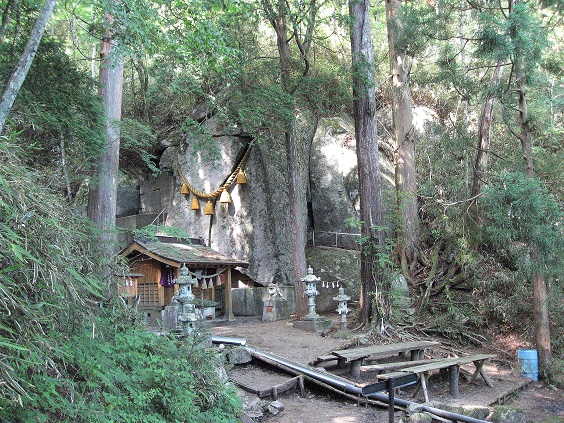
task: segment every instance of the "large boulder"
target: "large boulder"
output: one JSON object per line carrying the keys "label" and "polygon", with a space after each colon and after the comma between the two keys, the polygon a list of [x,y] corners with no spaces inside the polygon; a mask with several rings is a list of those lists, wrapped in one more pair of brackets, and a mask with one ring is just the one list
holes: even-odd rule
{"label": "large boulder", "polygon": [[[230,191],[232,202],[227,204],[216,203],[214,216],[204,215],[206,200],[202,200],[198,211],[191,210],[192,196],[181,195],[180,190],[184,179],[201,192],[213,192],[225,182],[249,140],[230,128],[224,127],[218,119],[210,118],[203,124],[208,137],[188,137],[182,145],[169,147],[161,157],[161,168],[170,170],[169,178],[173,183],[161,183],[164,194],[162,208],[166,210],[166,224],[180,227],[192,236],[203,236],[208,245],[224,254],[249,261],[250,265],[245,271],[253,279],[265,287],[272,282],[282,285],[293,285],[292,274],[291,239],[288,196],[286,147],[283,134],[254,144],[251,148],[243,167],[249,183],[245,185],[231,184]],[[356,166],[356,154],[353,121],[347,117],[317,120],[305,112],[298,117],[296,124],[298,188],[299,204],[299,230],[304,234],[310,229],[315,229],[317,245],[331,245],[334,233],[353,232],[358,233],[358,229],[348,227],[345,222],[358,217],[358,180]],[[381,166],[386,196],[393,199],[393,165],[381,154]],[[142,209],[157,210],[152,200],[155,189],[142,188],[141,197]],[[330,278],[331,273],[339,274],[339,259],[323,266],[324,280],[337,281],[341,276]],[[356,236],[340,237],[339,247],[355,248]],[[331,294],[325,307],[333,309]],[[321,242],[324,234],[332,232],[327,241]],[[218,154],[211,158],[209,153],[215,150]],[[152,186],[152,181],[143,185]]]}
{"label": "large boulder", "polygon": [[[319,243],[327,237],[332,241],[332,237],[329,233],[359,232],[346,226],[347,219],[358,217],[357,209],[359,200],[357,165],[354,132],[354,124],[350,118],[344,117],[320,120],[311,145],[309,178],[310,182],[312,225]],[[354,237],[342,238],[339,247],[355,248]]]}

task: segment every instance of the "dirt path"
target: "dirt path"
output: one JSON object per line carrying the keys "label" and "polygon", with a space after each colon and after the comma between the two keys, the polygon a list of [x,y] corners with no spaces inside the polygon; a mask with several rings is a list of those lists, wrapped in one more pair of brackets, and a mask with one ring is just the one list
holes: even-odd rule
{"label": "dirt path", "polygon": [[[260,351],[271,353],[283,358],[306,366],[318,356],[343,347],[348,341],[334,336],[335,331],[324,337],[294,328],[291,321],[261,322],[256,319],[240,319],[235,322],[220,322],[211,328],[212,334],[217,335],[244,338],[249,346]],[[266,418],[258,418],[254,421],[272,423],[372,423],[388,421],[387,409],[360,406],[355,402],[321,390],[314,386],[306,385],[307,393],[302,399],[295,389],[286,393],[279,398],[285,409],[278,415]],[[488,388],[480,377],[473,385],[460,382],[460,396],[455,399],[449,394],[448,381],[438,379],[438,375],[432,377],[429,386],[430,400],[452,405],[475,405],[487,406],[522,386],[527,380],[519,376],[512,365],[502,360],[491,360],[485,368],[493,383],[494,388]],[[550,423],[564,422],[564,394],[562,390],[553,390],[540,383],[532,383],[516,397],[510,395],[506,400],[512,405],[522,408],[530,422],[541,422],[551,418]],[[233,369],[235,377],[244,378],[247,385],[258,387],[273,386],[281,382],[276,377],[263,373],[247,372],[244,367]],[[421,403],[425,401],[421,392],[413,399],[408,389],[400,395],[407,400]],[[257,403],[259,399],[249,393],[240,392],[248,404]],[[439,357],[442,352],[438,349],[429,351],[434,356]],[[473,371],[473,366],[466,368],[462,366],[461,373]],[[249,380],[248,374],[256,375]],[[396,412],[398,419],[403,413]],[[467,351],[468,354],[479,351]]]}

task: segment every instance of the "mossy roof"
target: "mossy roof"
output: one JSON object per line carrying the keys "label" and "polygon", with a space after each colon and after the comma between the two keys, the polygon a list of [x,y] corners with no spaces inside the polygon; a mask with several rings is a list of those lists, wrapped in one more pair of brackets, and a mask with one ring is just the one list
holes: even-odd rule
{"label": "mossy roof", "polygon": [[231,267],[249,267],[249,262],[229,257],[201,244],[175,238],[163,237],[159,237],[156,239],[136,239],[126,248],[119,253],[123,257],[131,257],[137,254],[143,254],[156,260],[177,267],[181,267],[183,263],[188,267],[201,267],[205,268],[230,266]]}

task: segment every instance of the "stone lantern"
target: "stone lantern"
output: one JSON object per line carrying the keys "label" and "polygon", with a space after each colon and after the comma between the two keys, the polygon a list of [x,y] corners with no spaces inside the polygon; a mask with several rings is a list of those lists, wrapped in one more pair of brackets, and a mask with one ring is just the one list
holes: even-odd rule
{"label": "stone lantern", "polygon": [[184,263],[181,269],[181,275],[173,282],[178,284],[178,289],[173,298],[181,304],[181,309],[178,318],[178,323],[186,334],[193,335],[196,329],[195,326],[198,319],[195,306],[192,302],[195,297],[192,292],[192,286],[197,284],[197,279],[189,275],[189,272]]}
{"label": "stone lantern", "polygon": [[308,267],[307,272],[308,272],[307,276],[301,279],[302,282],[305,282],[306,285],[305,290],[305,294],[308,298],[308,314],[303,318],[308,319],[316,319],[320,316],[316,312],[315,298],[319,293],[316,288],[317,284],[320,280],[320,278],[315,276],[311,267]]}
{"label": "stone lantern", "polygon": [[293,326],[297,328],[321,334],[327,331],[332,325],[331,321],[316,313],[315,297],[320,294],[317,290],[317,284],[321,279],[313,274],[313,269],[308,266],[307,275],[300,280],[306,284],[303,295],[307,295],[309,312],[303,318],[293,323]]}
{"label": "stone lantern", "polygon": [[349,310],[347,306],[347,302],[352,298],[344,293],[344,288],[340,286],[338,296],[333,297],[333,300],[338,302],[338,307],[336,311],[340,314],[341,331],[347,330],[347,321],[346,317]]}

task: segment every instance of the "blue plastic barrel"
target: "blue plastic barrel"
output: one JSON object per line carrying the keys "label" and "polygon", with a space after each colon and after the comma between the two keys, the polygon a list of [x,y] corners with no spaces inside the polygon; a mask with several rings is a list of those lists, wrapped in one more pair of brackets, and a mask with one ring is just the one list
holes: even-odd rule
{"label": "blue plastic barrel", "polygon": [[521,370],[521,374],[526,377],[531,378],[536,381],[538,381],[538,357],[537,350],[525,349],[517,349],[518,360]]}

